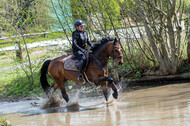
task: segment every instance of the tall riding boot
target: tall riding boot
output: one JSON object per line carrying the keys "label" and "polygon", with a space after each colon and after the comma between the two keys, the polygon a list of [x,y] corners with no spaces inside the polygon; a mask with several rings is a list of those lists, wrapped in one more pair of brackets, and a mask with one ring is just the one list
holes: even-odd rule
{"label": "tall riding boot", "polygon": [[85,60],[81,59],[79,69],[78,80],[82,80],[82,71],[84,67],[85,62],[83,61]]}

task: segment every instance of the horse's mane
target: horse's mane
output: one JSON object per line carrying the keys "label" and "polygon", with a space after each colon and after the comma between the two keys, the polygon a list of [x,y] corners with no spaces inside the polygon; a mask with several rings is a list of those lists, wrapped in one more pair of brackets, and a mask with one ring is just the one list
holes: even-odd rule
{"label": "horse's mane", "polygon": [[91,50],[93,53],[101,47],[107,43],[114,40],[114,39],[109,37],[105,37],[101,39],[100,42],[95,43],[93,48],[91,48]]}

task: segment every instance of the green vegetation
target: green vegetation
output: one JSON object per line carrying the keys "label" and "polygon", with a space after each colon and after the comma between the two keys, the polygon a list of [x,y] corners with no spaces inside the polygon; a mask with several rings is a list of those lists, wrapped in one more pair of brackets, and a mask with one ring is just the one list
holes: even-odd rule
{"label": "green vegetation", "polygon": [[41,91],[39,80],[39,73],[37,72],[34,73],[35,80],[33,85],[30,85],[28,81],[25,73],[20,69],[15,69],[17,70],[13,70],[6,72],[2,72],[0,73],[3,77],[0,78],[1,84],[1,88],[0,92],[2,92],[0,96],[1,97],[3,97],[10,96],[14,98],[19,97],[32,96],[30,95],[34,94],[38,95]]}
{"label": "green vegetation", "polygon": [[[29,66],[27,63],[26,57],[24,57],[24,59],[22,62],[18,61],[14,58],[15,53],[14,52],[10,52],[3,56],[0,56],[3,60],[0,61],[0,64],[1,68],[7,68],[6,70],[0,71],[0,98],[9,98],[7,97],[13,98],[33,96],[38,96],[44,93],[42,87],[41,89],[40,81],[39,76],[40,78],[40,69],[42,64],[47,58],[51,58],[59,56],[63,54],[63,52],[56,52],[53,50],[60,50],[59,48],[55,47],[48,48],[46,47],[43,47],[39,48],[35,48],[30,50],[31,52],[31,58],[33,63],[32,65],[34,81],[32,84],[30,79],[28,79],[28,76],[30,76],[29,71]],[[50,79],[49,78],[50,84],[53,84],[53,81]],[[26,53],[24,50],[23,55],[27,54]],[[38,55],[35,54],[37,53]]]}
{"label": "green vegetation", "polygon": [[0,118],[0,126],[13,126],[10,124],[9,123],[6,119],[2,118]]}
{"label": "green vegetation", "polygon": [[[52,32],[54,33],[50,33],[43,35],[38,35],[34,36],[26,37],[26,43],[30,43],[42,41],[54,39],[61,38],[65,38],[65,34],[62,32]],[[1,44],[2,43],[4,43],[8,41],[3,41],[1,40],[0,42],[0,48],[11,46],[14,46],[14,42],[10,42],[12,41],[10,39],[9,43],[5,44]],[[6,52],[1,52],[0,55],[2,55]]]}

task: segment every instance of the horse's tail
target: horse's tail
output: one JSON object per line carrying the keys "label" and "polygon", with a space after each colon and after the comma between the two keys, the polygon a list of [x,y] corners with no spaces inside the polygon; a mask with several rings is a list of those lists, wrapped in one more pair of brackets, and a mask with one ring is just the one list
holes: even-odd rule
{"label": "horse's tail", "polygon": [[46,74],[47,74],[49,63],[50,65],[51,60],[46,60],[42,66],[41,70],[41,74],[40,79],[41,85],[45,92],[46,91],[49,89],[50,85],[48,83]]}

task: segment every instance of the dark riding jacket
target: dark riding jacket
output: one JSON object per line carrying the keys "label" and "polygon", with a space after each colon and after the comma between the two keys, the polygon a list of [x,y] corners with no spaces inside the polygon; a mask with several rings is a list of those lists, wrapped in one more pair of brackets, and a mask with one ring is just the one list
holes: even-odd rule
{"label": "dark riding jacket", "polygon": [[92,44],[89,40],[88,35],[86,31],[81,31],[75,30],[72,34],[72,45],[73,53],[80,51],[83,52],[85,51],[86,47],[87,44],[91,46]]}

